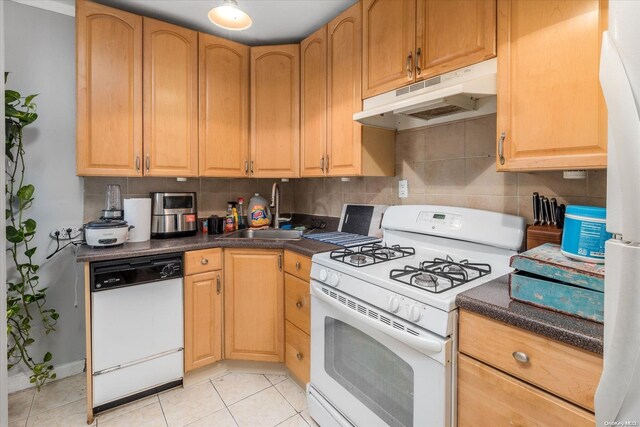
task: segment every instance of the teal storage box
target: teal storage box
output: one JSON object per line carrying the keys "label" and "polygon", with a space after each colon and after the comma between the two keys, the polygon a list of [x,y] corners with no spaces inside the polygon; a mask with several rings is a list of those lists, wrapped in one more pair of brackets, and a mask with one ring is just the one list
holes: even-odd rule
{"label": "teal storage box", "polygon": [[512,299],[567,314],[603,323],[604,301],[604,280],[605,268],[603,264],[596,264],[572,260],[563,255],[559,245],[551,244],[545,244],[512,257],[510,265],[518,271],[510,274],[510,294]]}

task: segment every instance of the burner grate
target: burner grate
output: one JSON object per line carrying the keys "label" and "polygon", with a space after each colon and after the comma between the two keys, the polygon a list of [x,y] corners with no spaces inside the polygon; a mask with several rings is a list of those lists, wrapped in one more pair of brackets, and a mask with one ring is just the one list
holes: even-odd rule
{"label": "burner grate", "polygon": [[391,269],[389,277],[393,280],[434,293],[440,293],[450,289],[470,282],[491,273],[491,265],[482,263],[472,263],[467,260],[463,260],[456,262],[449,256],[445,258],[435,258],[431,260],[420,262],[418,267],[408,265],[401,269]]}
{"label": "burner grate", "polygon": [[345,248],[332,251],[330,254],[331,259],[357,267],[362,267],[379,263],[395,259],[403,258],[408,256],[415,255],[415,249],[410,247],[402,247],[398,245],[388,246],[376,243],[362,246],[356,250]]}

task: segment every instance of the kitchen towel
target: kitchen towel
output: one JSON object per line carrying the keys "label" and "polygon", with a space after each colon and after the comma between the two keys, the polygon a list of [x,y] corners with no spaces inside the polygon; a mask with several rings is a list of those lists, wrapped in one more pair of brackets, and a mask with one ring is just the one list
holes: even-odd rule
{"label": "kitchen towel", "polygon": [[150,240],[151,210],[151,198],[131,198],[129,199],[124,199],[124,220],[130,225],[132,225],[136,228],[130,229],[128,242],[142,242]]}

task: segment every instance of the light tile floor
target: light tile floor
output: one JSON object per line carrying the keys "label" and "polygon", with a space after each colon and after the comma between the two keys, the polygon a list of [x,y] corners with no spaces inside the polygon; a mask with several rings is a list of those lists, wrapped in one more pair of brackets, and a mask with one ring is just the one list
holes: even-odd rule
{"label": "light tile floor", "polygon": [[[304,391],[293,381],[284,375],[278,375],[232,372],[186,388],[176,388],[99,414],[92,425],[103,427],[155,426],[172,427],[177,426],[210,427],[318,427],[309,414]],[[86,426],[86,397],[85,374],[80,374],[45,385],[39,393],[32,388],[9,395],[9,427],[33,427],[37,426],[56,427]]]}

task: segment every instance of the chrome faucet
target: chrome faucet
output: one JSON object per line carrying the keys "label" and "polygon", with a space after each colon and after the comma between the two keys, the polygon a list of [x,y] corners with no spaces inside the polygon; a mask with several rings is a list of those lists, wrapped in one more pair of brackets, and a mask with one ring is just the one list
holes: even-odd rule
{"label": "chrome faucet", "polygon": [[271,202],[270,207],[275,208],[275,214],[273,218],[273,228],[280,228],[280,214],[279,210],[280,196],[280,192],[279,187],[277,182],[274,182],[272,187]]}

